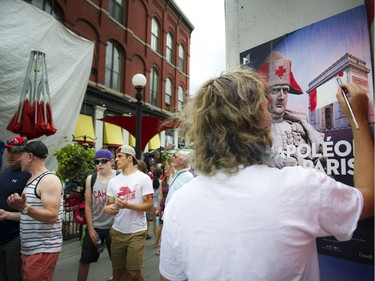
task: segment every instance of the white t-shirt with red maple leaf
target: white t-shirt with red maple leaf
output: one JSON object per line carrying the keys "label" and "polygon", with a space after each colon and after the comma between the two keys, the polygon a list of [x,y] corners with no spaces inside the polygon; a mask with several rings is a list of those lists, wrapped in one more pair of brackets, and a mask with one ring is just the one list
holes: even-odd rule
{"label": "white t-shirt with red maple leaf", "polygon": [[[154,193],[151,180],[149,176],[139,171],[137,171],[130,175],[126,175],[120,174],[109,181],[107,191],[107,196],[117,198],[115,197],[123,196],[127,200],[129,204],[143,204],[143,196]],[[115,216],[112,228],[124,234],[134,233],[147,230],[147,221],[145,212],[141,211],[136,211],[124,208],[126,209],[120,209],[119,213]]]}

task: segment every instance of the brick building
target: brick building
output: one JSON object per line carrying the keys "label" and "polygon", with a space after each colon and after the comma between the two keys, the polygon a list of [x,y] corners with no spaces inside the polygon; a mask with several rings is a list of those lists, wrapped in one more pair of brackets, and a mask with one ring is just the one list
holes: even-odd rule
{"label": "brick building", "polygon": [[[75,140],[95,143],[96,149],[103,146],[114,147],[128,143],[135,146],[134,137],[130,136],[128,132],[114,125],[97,120],[107,116],[136,115],[135,90],[131,82],[134,75],[138,73],[144,74],[148,82],[142,92],[143,96],[143,116],[150,116],[167,118],[180,111],[188,99],[189,85],[190,38],[194,27],[173,0],[26,0],[55,17],[67,28],[78,35],[94,42],[95,46],[89,84],[87,88],[74,136]],[[148,149],[154,149],[170,140],[177,145],[178,133],[171,131],[161,132],[161,141],[158,135],[149,143]]]}

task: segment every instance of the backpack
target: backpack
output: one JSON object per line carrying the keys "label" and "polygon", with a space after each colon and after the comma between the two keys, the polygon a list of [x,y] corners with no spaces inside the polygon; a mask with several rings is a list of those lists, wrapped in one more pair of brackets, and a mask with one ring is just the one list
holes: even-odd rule
{"label": "backpack", "polygon": [[[85,213],[85,203],[79,203],[74,213],[74,218],[77,223],[81,225],[83,225],[87,223]],[[93,187],[97,178],[97,172],[96,172],[92,174],[90,185],[91,183],[91,191],[93,191]],[[116,171],[116,177],[120,172],[121,171]]]}

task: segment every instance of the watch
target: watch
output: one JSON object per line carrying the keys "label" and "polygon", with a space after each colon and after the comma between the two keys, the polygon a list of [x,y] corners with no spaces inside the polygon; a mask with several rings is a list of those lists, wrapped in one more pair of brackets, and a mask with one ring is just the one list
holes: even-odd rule
{"label": "watch", "polygon": [[26,215],[27,215],[31,206],[28,204],[26,204],[26,206],[22,211],[21,209],[21,214]]}

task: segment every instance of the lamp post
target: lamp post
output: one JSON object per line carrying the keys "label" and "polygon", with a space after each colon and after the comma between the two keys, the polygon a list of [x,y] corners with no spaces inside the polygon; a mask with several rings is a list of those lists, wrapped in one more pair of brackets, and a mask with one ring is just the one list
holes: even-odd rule
{"label": "lamp post", "polygon": [[132,83],[136,90],[136,94],[135,97],[137,101],[136,102],[136,154],[136,158],[139,159],[141,158],[141,143],[142,119],[142,90],[145,86],[147,82],[146,77],[142,74],[135,74],[132,79]]}

